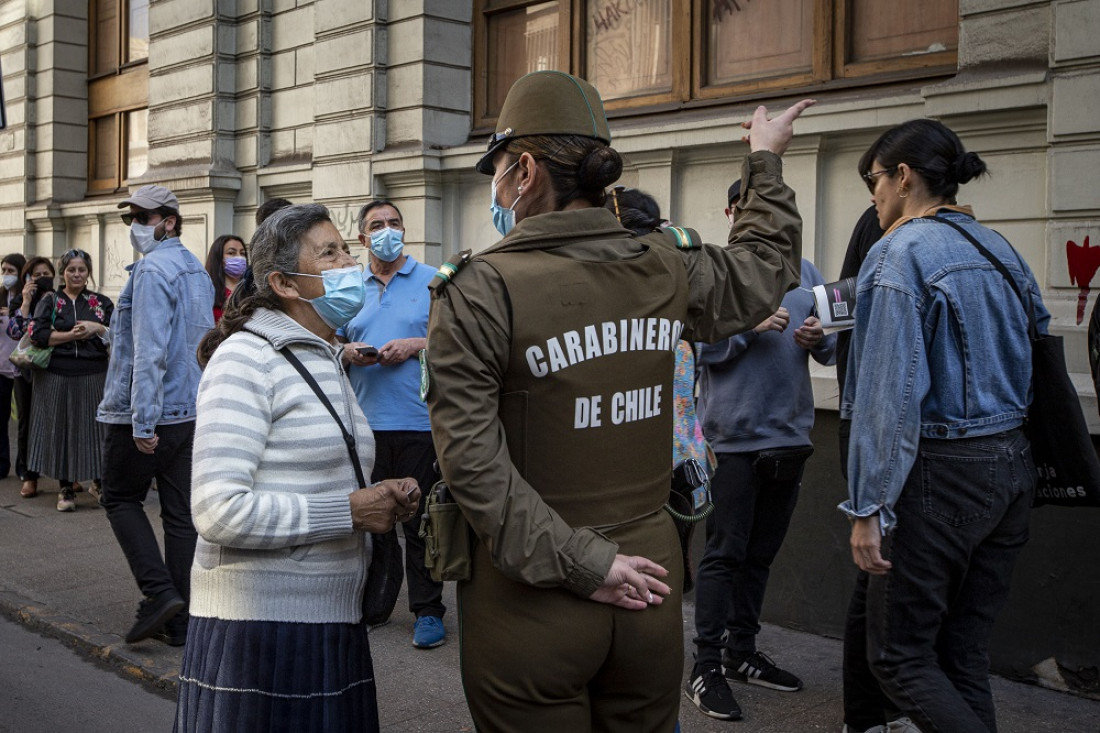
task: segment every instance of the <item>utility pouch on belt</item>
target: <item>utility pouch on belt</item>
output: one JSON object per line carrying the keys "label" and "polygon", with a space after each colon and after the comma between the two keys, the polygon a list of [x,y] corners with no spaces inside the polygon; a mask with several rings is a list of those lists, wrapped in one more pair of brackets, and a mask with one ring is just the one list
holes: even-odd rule
{"label": "utility pouch on belt", "polygon": [[471,573],[471,531],[457,503],[453,501],[446,483],[441,480],[434,484],[428,495],[418,535],[425,541],[425,565],[436,582],[468,580]]}
{"label": "utility pouch on belt", "polygon": [[804,464],[814,451],[813,446],[802,446],[798,447],[770,449],[760,451],[753,463],[753,469],[759,478],[771,481],[788,482],[797,480]]}

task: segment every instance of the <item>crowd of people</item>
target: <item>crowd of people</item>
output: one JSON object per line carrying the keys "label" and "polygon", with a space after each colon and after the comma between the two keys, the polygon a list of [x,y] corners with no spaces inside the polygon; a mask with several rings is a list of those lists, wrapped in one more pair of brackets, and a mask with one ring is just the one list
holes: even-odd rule
{"label": "crowd of people", "polygon": [[[420,528],[429,489],[444,486],[467,524],[444,552],[468,552],[470,571],[458,584],[462,686],[478,731],[679,731],[682,694],[707,716],[730,721],[743,717],[729,681],[794,693],[804,682],[755,645],[767,580],[798,501],[815,413],[808,360],[837,365],[841,389],[841,443],[856,581],[845,632],[845,731],[996,731],[988,674],[988,639],[1026,535],[1034,474],[1022,425],[1031,396],[1026,315],[1005,277],[965,236],[975,237],[1032,299],[1041,331],[1049,322],[1034,276],[1010,245],[957,202],[959,186],[986,173],[985,163],[941,123],[918,119],[885,131],[858,163],[874,204],[859,219],[841,275],[857,277],[855,324],[850,334],[825,333],[811,291],[827,279],[802,255],[801,220],[781,162],[808,99],[771,118],[762,106],[746,124],[749,153],[724,202],[730,234],[722,247],[664,219],[652,195],[615,185],[622,171],[597,89],[562,72],[534,72],[512,86],[478,171],[491,177],[491,218],[502,239],[474,254],[462,251],[436,272],[404,251],[405,221],[393,201],[371,200],[358,212],[359,239],[370,261],[358,264],[324,206],[275,199],[261,206],[251,240],[227,234],[213,241],[204,265],[180,241],[184,218],[174,192],[148,184],[118,204],[138,258],[115,302],[93,289],[92,257],[74,248],[57,259],[3,257],[2,357],[29,345],[52,350],[45,368],[21,369],[3,359],[0,386],[19,413],[15,467],[25,499],[35,498],[41,475],[59,481],[58,511],[72,511],[83,479],[103,507],[142,597],[127,643],[152,639],[184,648],[175,730],[378,730],[378,707],[363,598],[380,558],[393,558],[401,525],[413,646],[427,650],[445,643],[443,584],[428,571]],[[684,685],[682,595],[695,584],[695,660]],[[705,517],[706,543],[696,574],[687,556],[692,521]],[[162,552],[143,507],[152,485],[158,490],[164,532]],[[688,485],[688,513],[666,510],[678,482]]]}

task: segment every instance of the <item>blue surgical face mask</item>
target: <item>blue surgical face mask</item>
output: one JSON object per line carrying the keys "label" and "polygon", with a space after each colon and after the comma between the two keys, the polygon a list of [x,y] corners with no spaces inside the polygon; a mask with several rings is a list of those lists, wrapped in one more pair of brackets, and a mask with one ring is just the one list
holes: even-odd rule
{"label": "blue surgical face mask", "polygon": [[505,236],[512,230],[515,225],[515,218],[514,207],[522,197],[521,193],[509,208],[505,208],[498,204],[496,196],[496,190],[497,182],[502,179],[518,164],[518,160],[506,169],[499,178],[493,180],[491,184],[491,209],[494,226],[501,235]]}
{"label": "blue surgical face mask", "polygon": [[312,305],[319,316],[329,327],[336,329],[345,325],[359,313],[365,303],[367,293],[361,267],[357,265],[349,267],[324,270],[320,275],[290,272],[286,273],[290,275],[322,278],[325,291],[324,295],[311,299],[299,298]]}
{"label": "blue surgical face mask", "polygon": [[370,233],[370,250],[379,259],[386,262],[392,262],[400,256],[403,248],[403,231],[387,227]]}

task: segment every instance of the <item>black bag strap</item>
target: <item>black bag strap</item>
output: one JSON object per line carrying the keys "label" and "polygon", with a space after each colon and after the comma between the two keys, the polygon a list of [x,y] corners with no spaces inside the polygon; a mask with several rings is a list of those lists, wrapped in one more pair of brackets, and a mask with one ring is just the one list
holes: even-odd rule
{"label": "black bag strap", "polygon": [[280,352],[286,359],[299,373],[311,388],[338,425],[347,448],[352,465],[355,472],[359,489],[368,486],[361,465],[355,445],[355,439],[348,431],[330,401],[321,389],[313,376],[309,373],[301,362],[288,347],[284,347]]}
{"label": "black bag strap", "polygon": [[[1034,311],[1034,303],[1029,292],[1026,301],[1015,279],[1000,260],[995,256],[972,235],[966,229],[952,221],[933,216],[922,218],[944,224],[953,228],[969,241],[994,267],[1004,278],[1014,292],[1024,308],[1028,318],[1028,326],[1029,336],[1033,340],[1039,337]],[[1012,249],[1011,245],[1003,236],[999,234]],[[1013,249],[1019,261],[1019,256]]]}

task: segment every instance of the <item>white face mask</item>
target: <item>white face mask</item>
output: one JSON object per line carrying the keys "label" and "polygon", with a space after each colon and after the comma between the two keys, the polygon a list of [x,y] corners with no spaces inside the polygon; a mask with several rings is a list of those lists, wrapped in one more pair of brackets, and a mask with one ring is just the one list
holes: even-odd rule
{"label": "white face mask", "polygon": [[156,226],[143,225],[134,220],[130,227],[130,240],[135,250],[144,255],[149,253],[154,250],[162,243],[163,239],[159,240],[155,238],[155,232]]}
{"label": "white face mask", "polygon": [[14,288],[18,281],[18,276],[13,274],[8,274],[3,276],[2,280],[3,288],[7,290]]}

